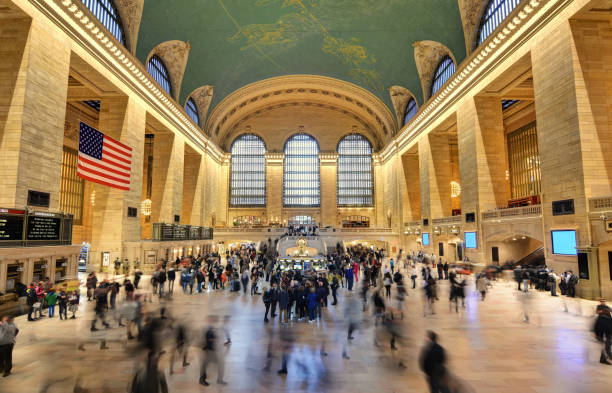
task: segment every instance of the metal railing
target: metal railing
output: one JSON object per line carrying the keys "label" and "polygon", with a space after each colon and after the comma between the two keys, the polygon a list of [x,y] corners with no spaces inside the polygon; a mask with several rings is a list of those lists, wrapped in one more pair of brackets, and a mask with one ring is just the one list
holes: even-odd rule
{"label": "metal railing", "polygon": [[482,213],[482,221],[493,220],[497,220],[509,218],[534,217],[541,216],[542,212],[541,205],[532,205],[528,206],[513,208],[509,208],[486,211]]}
{"label": "metal railing", "polygon": [[432,219],[432,225],[458,224],[461,224],[462,220],[462,216],[460,215],[456,215],[458,216],[451,216],[440,218],[438,218]]}

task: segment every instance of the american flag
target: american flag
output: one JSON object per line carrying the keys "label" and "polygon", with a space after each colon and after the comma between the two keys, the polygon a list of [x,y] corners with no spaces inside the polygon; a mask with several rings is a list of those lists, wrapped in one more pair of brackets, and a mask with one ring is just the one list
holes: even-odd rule
{"label": "american flag", "polygon": [[107,136],[95,129],[80,121],[78,164],[77,173],[79,177],[100,184],[123,190],[129,190],[130,186],[130,176],[131,168],[132,148],[125,145]]}

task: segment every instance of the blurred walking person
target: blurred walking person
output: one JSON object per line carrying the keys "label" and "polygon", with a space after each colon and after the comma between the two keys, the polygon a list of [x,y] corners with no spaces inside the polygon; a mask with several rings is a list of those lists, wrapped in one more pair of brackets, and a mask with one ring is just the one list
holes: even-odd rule
{"label": "blurred walking person", "polygon": [[427,332],[428,341],[421,353],[419,361],[421,370],[426,374],[431,393],[445,393],[449,391],[444,386],[443,381],[446,374],[445,361],[446,363],[446,355],[445,351],[438,343],[438,339],[437,334],[432,331]]}
{"label": "blurred walking person", "polygon": [[205,333],[204,340],[202,347],[203,352],[202,353],[200,363],[200,374],[199,383],[205,386],[209,386],[207,379],[207,368],[210,363],[216,363],[218,371],[217,379],[217,383],[221,385],[226,385],[227,383],[223,380],[224,370],[224,362],[218,346],[218,339],[216,329],[214,326],[217,325],[218,319],[216,316],[209,316],[209,325]]}

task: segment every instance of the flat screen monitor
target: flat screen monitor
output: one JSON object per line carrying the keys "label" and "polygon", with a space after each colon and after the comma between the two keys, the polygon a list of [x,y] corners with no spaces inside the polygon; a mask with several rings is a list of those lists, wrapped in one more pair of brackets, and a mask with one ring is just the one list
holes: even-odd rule
{"label": "flat screen monitor", "polygon": [[426,233],[422,233],[422,245],[425,246],[429,246],[430,242],[429,235],[429,233],[424,232]]}
{"label": "flat screen monitor", "polygon": [[577,255],[576,245],[577,247],[576,238],[576,230],[551,230],[552,246],[553,254],[568,255]]}
{"label": "flat screen monitor", "polygon": [[476,232],[466,232],[464,233],[465,239],[465,248],[468,249],[476,249],[477,247],[477,236]]}

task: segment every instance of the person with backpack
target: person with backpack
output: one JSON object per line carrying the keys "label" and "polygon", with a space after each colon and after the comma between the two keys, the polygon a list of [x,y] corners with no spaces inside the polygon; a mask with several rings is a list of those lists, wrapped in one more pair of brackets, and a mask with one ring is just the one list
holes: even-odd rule
{"label": "person with backpack", "polygon": [[49,318],[53,318],[54,316],[55,307],[57,302],[57,294],[54,289],[55,288],[51,288],[49,292],[45,297],[45,300],[48,307],[48,312]]}
{"label": "person with backpack", "polygon": [[271,300],[271,294],[270,289],[267,289],[263,294],[262,299],[265,306],[265,311],[264,322],[267,323],[269,322],[268,316],[269,310],[270,312]]}
{"label": "person with backpack", "polygon": [[38,302],[38,299],[34,285],[34,283],[32,283],[28,288],[26,296],[26,303],[28,306],[28,321],[36,321],[34,320],[36,319],[32,317],[33,312],[35,318],[35,304]]}
{"label": "person with backpack", "polygon": [[332,305],[336,305],[337,303],[337,291],[340,285],[339,282],[338,276],[335,274],[334,273],[332,280],[331,286],[333,301]]}
{"label": "person with backpack", "polygon": [[195,273],[195,277],[197,284],[197,291],[198,293],[202,293],[202,289],[203,285],[205,288],[205,276],[203,271],[201,270],[203,269],[197,269]]}
{"label": "person with backpack", "polygon": [[63,320],[67,320],[67,318],[68,297],[66,293],[62,288],[59,292],[57,297],[59,306],[59,312],[60,320],[65,319]]}
{"label": "person with backpack", "polygon": [[175,266],[179,266],[177,265],[171,265],[168,269],[167,275],[168,283],[168,292],[172,293],[173,292],[174,284],[176,277],[176,273]]}

